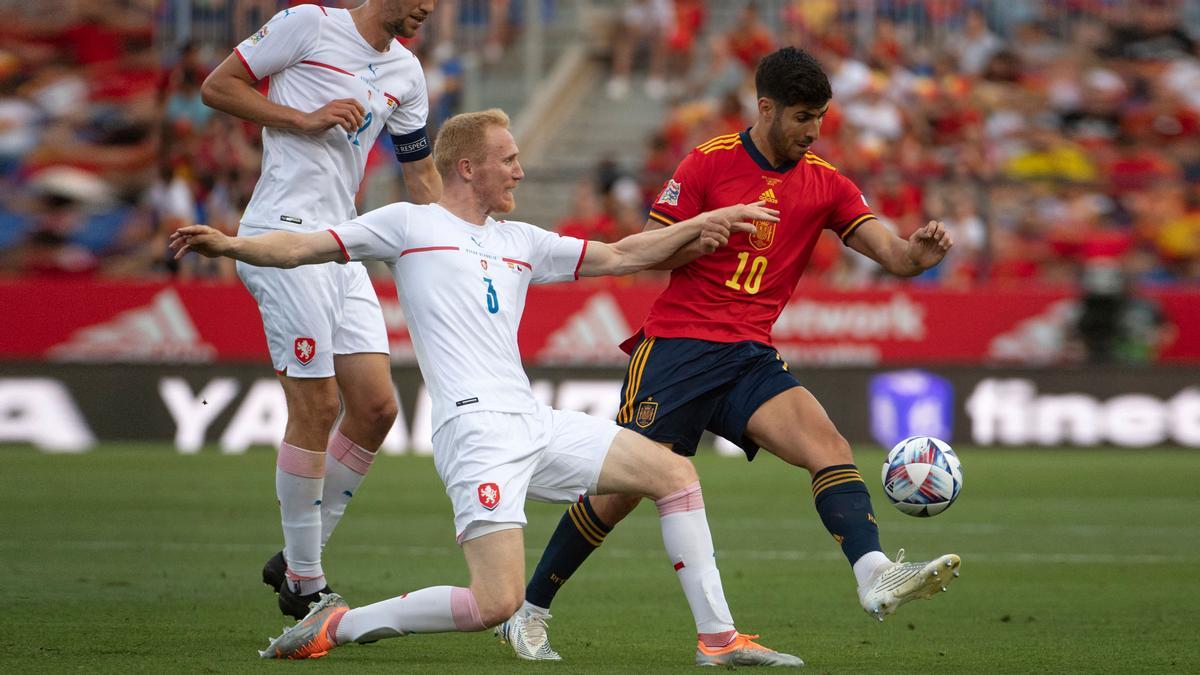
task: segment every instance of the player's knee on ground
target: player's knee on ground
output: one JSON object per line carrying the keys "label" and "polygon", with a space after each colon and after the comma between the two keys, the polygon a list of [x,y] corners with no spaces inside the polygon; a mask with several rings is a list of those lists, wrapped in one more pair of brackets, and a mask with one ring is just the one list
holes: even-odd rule
{"label": "player's knee on ground", "polygon": [[475,596],[482,622],[489,628],[498,625],[512,616],[522,605],[524,601],[524,587],[518,582],[511,584],[472,584],[471,589]]}

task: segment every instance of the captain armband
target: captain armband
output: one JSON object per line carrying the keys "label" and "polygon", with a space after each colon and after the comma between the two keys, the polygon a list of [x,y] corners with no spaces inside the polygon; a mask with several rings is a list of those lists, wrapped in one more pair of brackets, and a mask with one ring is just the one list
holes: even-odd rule
{"label": "captain armband", "polygon": [[415,162],[431,155],[432,151],[432,146],[425,129],[425,127],[402,135],[390,134],[394,145],[396,158],[403,163]]}

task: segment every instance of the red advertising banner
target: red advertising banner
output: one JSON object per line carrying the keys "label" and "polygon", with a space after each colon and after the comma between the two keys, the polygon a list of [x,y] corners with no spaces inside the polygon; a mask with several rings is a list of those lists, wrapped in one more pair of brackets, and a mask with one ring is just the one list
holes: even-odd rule
{"label": "red advertising banner", "polygon": [[[851,291],[803,285],[784,311],[774,329],[775,345],[788,360],[800,364],[837,365],[1010,363],[1019,364],[1061,363],[1066,357],[1067,333],[1077,311],[1076,296],[1070,290],[979,288],[966,291],[927,288],[911,285],[883,286]],[[268,361],[257,305],[237,282],[168,283],[99,281],[0,280],[0,315],[5,319],[0,333],[0,359],[14,361],[197,363],[228,361]],[[622,365],[626,357],[615,346],[637,330],[661,287],[654,284],[624,284],[592,281],[531,288],[520,336],[522,356],[531,365]],[[1162,362],[1200,362],[1200,292],[1178,289],[1158,291],[1148,296],[1162,308],[1167,322]],[[382,283],[378,290],[389,332],[394,362],[406,363],[414,361],[411,340],[392,284]]]}

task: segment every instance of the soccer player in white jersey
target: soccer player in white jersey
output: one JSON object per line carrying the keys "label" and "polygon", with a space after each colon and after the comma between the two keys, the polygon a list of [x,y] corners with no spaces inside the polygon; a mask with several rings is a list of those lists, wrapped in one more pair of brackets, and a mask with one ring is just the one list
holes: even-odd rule
{"label": "soccer player in white jersey", "polygon": [[[304,4],[284,10],[238,46],[206,80],[201,93],[209,106],[263,125],[263,172],[240,223],[239,234],[321,231],[356,216],[355,199],[372,145],[385,127],[392,137],[411,202],[428,203],[440,197],[441,185],[425,130],[429,96],[420,63],[396,38],[413,36],[433,9],[437,0],[369,0],[351,11]],[[362,263],[284,270],[237,265],[238,274],[258,303],[274,367],[285,392],[289,417],[277,458],[276,483],[285,547],[263,567],[263,580],[278,592],[281,612],[301,619],[320,591],[328,591],[320,553],[395,420],[397,408],[389,368],[389,343],[378,299]],[[253,83],[270,76],[268,95],[257,92]],[[346,408],[339,427],[331,434],[343,402]]]}
{"label": "soccer player in white jersey", "polygon": [[204,226],[183,227],[171,236],[178,257],[193,249],[208,256],[225,255],[251,264],[285,267],[339,260],[382,259],[391,264],[422,372],[433,400],[434,461],[453,505],[456,533],[470,570],[470,587],[433,586],[352,610],[335,594],[323,595],[306,617],[270,644],[263,658],[318,658],[339,645],[418,633],[483,630],[507,619],[523,603],[525,500],[573,502],[586,493],[634,493],[654,498],[659,510],[664,543],[693,613],[699,640],[695,660],[702,665],[804,665],[799,658],[767,649],[736,630],[724,597],[696,471],[688,461],[608,420],[538,404],[520,362],[517,334],[529,284],[565,281],[584,276],[627,274],[652,266],[699,236],[707,251],[726,243],[730,234],[754,231],[749,220],[776,221],[776,212],[758,204],[731,206],[660,230],[632,235],[612,245],[563,237],[525,223],[493,220],[488,214],[510,212],[514,206],[512,192],[523,176],[505,113],[495,110],[456,116],[442,126],[434,157],[447,189],[435,205],[392,204],[319,234],[284,233],[232,238]]}

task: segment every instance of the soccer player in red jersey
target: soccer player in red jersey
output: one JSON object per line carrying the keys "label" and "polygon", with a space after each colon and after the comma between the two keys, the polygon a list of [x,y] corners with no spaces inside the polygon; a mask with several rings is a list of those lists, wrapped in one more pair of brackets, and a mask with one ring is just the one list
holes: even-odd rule
{"label": "soccer player in red jersey", "polygon": [[[852,566],[862,608],[880,620],[909,600],[930,596],[958,574],[959,557],[951,554],[916,564],[890,560],[882,551],[870,497],[848,445],[813,395],[803,387],[771,344],[771,328],[794,291],[823,229],[832,229],[844,243],[897,276],[914,276],[940,262],[953,244],[942,223],[932,220],[905,241],[878,222],[857,186],[810,150],[833,95],[826,74],[809,54],[789,46],[767,55],[757,67],[758,119],[749,130],[714,138],[698,146],[682,161],[651,210],[646,229],[666,227],[715,207],[760,200],[780,211],[779,223],[756,223],[757,231],[732,237],[728,246],[704,257],[694,247],[685,247],[664,264],[673,269],[668,287],[656,300],[640,332],[621,346],[631,355],[617,422],[684,455],[693,455],[705,429],[739,444],[751,460],[761,448],[810,472],[816,511]],[[526,605],[497,631],[521,654],[556,654],[548,646],[545,623],[554,594],[604,538],[639,503],[636,497],[609,495],[585,499],[570,507],[560,522],[526,590]]]}

